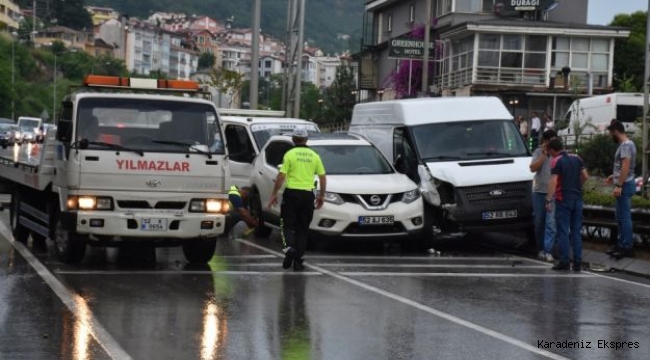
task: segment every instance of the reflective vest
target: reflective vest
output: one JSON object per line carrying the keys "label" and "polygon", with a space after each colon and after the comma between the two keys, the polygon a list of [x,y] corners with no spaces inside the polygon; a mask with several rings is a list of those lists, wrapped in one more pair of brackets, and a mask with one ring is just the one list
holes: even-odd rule
{"label": "reflective vest", "polygon": [[[229,197],[231,196],[229,195],[234,195],[240,197],[241,199],[241,195],[237,186],[233,185],[232,185],[228,193]],[[230,210],[233,211],[234,209],[232,202],[229,201]]]}

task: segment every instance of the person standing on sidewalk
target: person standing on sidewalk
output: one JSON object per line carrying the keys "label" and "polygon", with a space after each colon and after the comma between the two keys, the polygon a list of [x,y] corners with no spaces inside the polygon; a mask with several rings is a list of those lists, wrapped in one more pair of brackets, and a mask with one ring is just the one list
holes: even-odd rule
{"label": "person standing on sidewalk", "polygon": [[613,174],[609,176],[605,182],[608,185],[614,185],[614,195],[616,198],[616,218],[618,225],[618,241],[616,245],[606,253],[618,259],[634,256],[633,247],[633,226],[631,214],[632,202],[632,197],[636,191],[634,168],[636,163],[636,145],[627,137],[623,124],[619,121],[614,119],[608,128],[613,140],[619,145],[615,155],[613,170]]}
{"label": "person standing on sidewalk", "polygon": [[[283,193],[283,197],[281,205],[281,231],[285,258],[283,262],[283,269],[289,269],[292,265],[295,272],[304,269],[302,258],[307,247],[309,227],[313,217],[314,209],[322,208],[326,187],[326,178],[324,166],[318,153],[307,147],[308,133],[304,127],[296,127],[292,134],[292,140],[295,146],[284,154],[282,166],[275,182],[275,186],[271,195],[268,207],[276,206],[277,202],[277,193],[286,181],[287,186]],[[315,174],[319,176],[320,190],[318,197],[315,200],[314,193],[315,184],[314,179]]]}
{"label": "person standing on sidewalk", "polygon": [[588,174],[581,158],[576,155],[569,154],[564,150],[562,142],[557,138],[550,140],[548,145],[549,151],[553,158],[551,165],[551,176],[547,193],[546,203],[547,211],[551,212],[555,204],[555,217],[560,259],[552,269],[557,270],[569,270],[569,244],[571,239],[573,254],[573,271],[581,271],[582,241],[582,219],[583,201],[582,186],[588,178]]}
{"label": "person standing on sidewalk", "polygon": [[541,146],[534,151],[532,161],[530,165],[531,172],[535,173],[533,201],[534,213],[535,235],[537,242],[538,259],[545,261],[553,262],[552,250],[555,243],[556,228],[555,227],[555,210],[553,206],[551,211],[547,213],[545,202],[547,196],[548,186],[551,176],[551,157],[548,148],[549,141],[557,137],[555,131],[548,130],[543,133]]}

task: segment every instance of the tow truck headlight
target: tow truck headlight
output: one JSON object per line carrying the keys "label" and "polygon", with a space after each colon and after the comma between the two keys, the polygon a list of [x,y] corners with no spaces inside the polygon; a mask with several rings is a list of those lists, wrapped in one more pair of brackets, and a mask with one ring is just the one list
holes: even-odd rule
{"label": "tow truck headlight", "polygon": [[227,201],[222,199],[195,199],[190,202],[189,209],[190,212],[213,213],[221,213],[226,214],[229,210],[229,205]]}
{"label": "tow truck headlight", "polygon": [[[336,193],[330,192],[325,192],[324,197],[324,201],[327,202],[332,203],[336,205],[341,205],[345,202],[344,201],[340,195]],[[315,196],[318,196],[319,192],[315,191]]]}
{"label": "tow truck headlight", "polygon": [[413,202],[420,198],[420,193],[418,189],[414,189],[416,190],[409,191],[404,193],[402,198],[402,202],[408,204]]}
{"label": "tow truck headlight", "polygon": [[108,197],[82,196],[69,196],[67,203],[68,208],[72,210],[104,210],[104,211],[113,209],[113,203],[112,198]]}

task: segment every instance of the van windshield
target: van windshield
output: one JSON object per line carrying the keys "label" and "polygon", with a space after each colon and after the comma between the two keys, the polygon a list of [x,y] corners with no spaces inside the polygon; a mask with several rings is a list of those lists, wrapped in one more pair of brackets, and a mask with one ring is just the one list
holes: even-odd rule
{"label": "van windshield", "polygon": [[529,153],[515,124],[512,120],[490,120],[488,121],[472,121],[440,123],[423,125],[413,127],[412,130],[419,155],[424,162],[437,162],[463,160],[474,160],[510,157],[528,157]]}
{"label": "van windshield", "polygon": [[41,123],[37,120],[29,119],[19,119],[19,124],[18,124],[22,132],[28,132],[32,133],[35,132],[38,128],[40,124]]}
{"label": "van windshield", "polygon": [[375,147],[368,145],[317,145],[310,147],[319,154],[328,175],[357,175],[380,174],[389,174],[393,173],[393,169],[385,158]]}

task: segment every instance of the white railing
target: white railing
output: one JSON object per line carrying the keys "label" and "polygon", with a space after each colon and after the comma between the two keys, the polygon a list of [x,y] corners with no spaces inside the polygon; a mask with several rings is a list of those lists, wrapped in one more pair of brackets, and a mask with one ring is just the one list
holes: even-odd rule
{"label": "white railing", "polygon": [[477,67],[477,73],[476,84],[506,84],[517,85],[542,86],[546,85],[545,70],[541,69],[517,69],[495,68]]}

